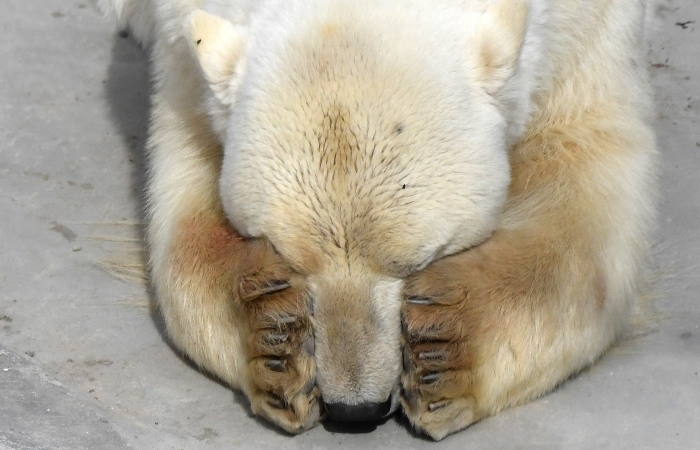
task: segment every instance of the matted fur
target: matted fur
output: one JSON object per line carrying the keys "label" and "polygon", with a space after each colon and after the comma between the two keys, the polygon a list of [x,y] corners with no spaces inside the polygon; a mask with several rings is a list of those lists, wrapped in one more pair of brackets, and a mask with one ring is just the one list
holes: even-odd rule
{"label": "matted fur", "polygon": [[155,83],[151,123],[148,240],[152,283],[172,341],[198,364],[247,395],[254,411],[293,433],[307,429],[323,417],[320,401],[353,405],[391,401],[393,410],[400,406],[414,427],[437,440],[501,409],[542,395],[596,360],[626,330],[637,293],[653,215],[655,139],[649,124],[651,108],[642,53],[644,4],[636,0],[168,0],[113,0],[101,2],[151,45]]}

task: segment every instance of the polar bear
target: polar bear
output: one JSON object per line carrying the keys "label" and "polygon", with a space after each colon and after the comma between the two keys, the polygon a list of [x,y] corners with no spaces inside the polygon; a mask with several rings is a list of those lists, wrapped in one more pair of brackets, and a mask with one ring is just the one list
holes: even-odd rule
{"label": "polar bear", "polygon": [[148,241],[152,284],[172,342],[194,362],[247,395],[253,412],[294,433],[306,430],[327,416],[336,420],[369,420],[385,417],[400,408],[416,429],[438,440],[500,410],[544,394],[595,361],[626,329],[653,220],[655,139],[650,126],[651,107],[642,48],[643,1],[631,0],[105,0],[101,3],[152,50],[154,84],[149,142]]}

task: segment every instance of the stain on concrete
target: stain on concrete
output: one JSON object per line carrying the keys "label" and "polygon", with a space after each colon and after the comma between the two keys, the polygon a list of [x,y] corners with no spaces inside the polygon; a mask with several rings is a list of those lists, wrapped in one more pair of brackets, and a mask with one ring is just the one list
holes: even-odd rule
{"label": "stain on concrete", "polygon": [[77,239],[77,234],[68,227],[57,222],[52,222],[52,227],[49,229],[60,234],[69,242],[73,242]]}
{"label": "stain on concrete", "polygon": [[685,30],[686,29],[687,29],[689,25],[693,24],[696,22],[693,20],[687,20],[689,21],[681,22],[676,22],[675,25],[680,27]]}
{"label": "stain on concrete", "polygon": [[197,439],[201,441],[209,440],[218,437],[219,435],[217,431],[211,428],[206,427],[208,428],[203,428],[201,433],[197,435],[193,436]]}
{"label": "stain on concrete", "polygon": [[90,360],[85,360],[84,363],[87,366],[94,366],[98,365],[107,366],[111,366],[113,363],[113,361],[106,359],[98,359],[100,360],[88,359]]}
{"label": "stain on concrete", "polygon": [[45,181],[47,181],[51,178],[48,174],[40,172],[28,170],[23,172],[24,177],[25,176],[36,177],[41,179]]}

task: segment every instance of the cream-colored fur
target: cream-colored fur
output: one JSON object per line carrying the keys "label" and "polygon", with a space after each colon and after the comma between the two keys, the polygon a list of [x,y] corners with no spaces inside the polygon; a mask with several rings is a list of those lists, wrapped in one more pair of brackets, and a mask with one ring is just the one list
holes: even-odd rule
{"label": "cream-colored fur", "polygon": [[320,403],[358,405],[390,401],[392,411],[400,405],[415,428],[437,440],[499,410],[543,394],[596,360],[625,330],[635,296],[653,210],[655,140],[649,125],[650,107],[642,49],[643,4],[636,0],[107,0],[103,3],[152,47],[155,86],[151,124],[148,240],[152,282],[173,343],[199,365],[247,394],[254,412],[295,433],[314,425],[323,415]]}

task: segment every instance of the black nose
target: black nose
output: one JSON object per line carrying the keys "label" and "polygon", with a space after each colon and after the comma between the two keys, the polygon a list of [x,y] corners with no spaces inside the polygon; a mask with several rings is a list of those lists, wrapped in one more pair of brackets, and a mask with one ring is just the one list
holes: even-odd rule
{"label": "black nose", "polygon": [[375,403],[369,402],[355,405],[351,405],[342,403],[329,403],[325,404],[327,412],[332,420],[342,422],[376,421],[387,415],[391,407],[391,395],[385,402],[379,403]]}

